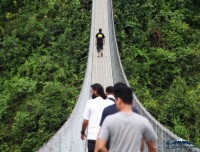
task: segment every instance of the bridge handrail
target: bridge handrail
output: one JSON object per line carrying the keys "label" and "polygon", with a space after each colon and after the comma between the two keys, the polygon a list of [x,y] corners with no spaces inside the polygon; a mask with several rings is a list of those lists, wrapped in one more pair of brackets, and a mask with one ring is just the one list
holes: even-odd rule
{"label": "bridge handrail", "polygon": [[[80,135],[81,125],[83,118],[83,114],[84,108],[86,103],[90,97],[90,90],[92,75],[93,55],[94,41],[95,17],[94,19],[95,13],[95,6],[96,0],[93,0],[92,7],[91,29],[90,34],[90,43],[88,56],[87,67],[84,78],[84,80],[80,94],[76,104],[72,113],[69,118],[64,124],[49,141],[48,141],[37,151],[40,152],[84,152],[86,147],[84,142],[80,139]],[[108,13],[109,37],[111,53],[111,60],[113,80],[114,83],[119,82],[123,82],[129,85],[125,74],[122,65],[119,54],[115,33],[113,14],[112,4],[112,0],[107,0],[108,6]],[[137,98],[135,94],[134,95],[135,103],[140,113],[149,119],[157,133],[159,140],[157,141],[158,151],[161,152],[166,152],[165,146],[167,141],[172,140],[176,140],[179,138],[171,132],[161,124],[153,117],[151,115],[142,105]],[[199,149],[190,148],[188,149],[181,149],[182,152],[187,151],[196,152],[200,151]],[[171,152],[175,152],[180,150],[175,149],[173,150],[168,150]]]}
{"label": "bridge handrail", "polygon": [[92,5],[91,31],[90,32],[90,41],[88,57],[87,62],[87,68],[85,74],[83,83],[80,95],[74,108],[73,111],[68,119],[60,129],[55,133],[53,137],[46,142],[38,151],[39,152],[59,152],[63,151],[68,152],[84,152],[86,147],[85,142],[80,139],[81,124],[83,119],[83,113],[86,102],[89,100],[90,96],[90,90],[92,75],[92,62],[93,62],[92,58],[94,41],[93,34],[94,36],[94,12],[95,14],[94,7],[94,2]]}
{"label": "bridge handrail", "polygon": [[[120,58],[115,32],[114,20],[113,13],[113,9],[112,0],[108,0],[108,11],[109,21],[108,19],[110,41],[111,53],[111,62],[113,70],[112,72],[113,74],[113,79],[114,83],[119,82],[123,82],[130,86],[124,71],[123,68]],[[157,141],[157,146],[159,151],[166,151],[166,145],[167,141],[172,140],[174,141],[180,138],[181,137],[179,137],[170,131],[154,118],[143,106],[139,101],[135,94],[134,93],[134,97],[135,105],[142,115],[148,118],[151,123],[156,131],[159,137]],[[195,152],[200,151],[199,149],[195,148],[190,148],[188,149],[181,149],[182,152],[186,151],[187,152],[188,152],[188,150]],[[180,150],[174,149],[173,152],[175,151],[179,151]]]}

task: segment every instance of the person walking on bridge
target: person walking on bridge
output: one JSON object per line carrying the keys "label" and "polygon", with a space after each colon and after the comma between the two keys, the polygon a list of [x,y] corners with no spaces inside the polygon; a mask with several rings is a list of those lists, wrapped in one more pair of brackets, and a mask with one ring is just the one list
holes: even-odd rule
{"label": "person walking on bridge", "polygon": [[132,110],[133,94],[132,89],[127,86],[120,86],[115,88],[114,89],[114,94],[117,108],[120,112],[107,116],[104,121],[99,134],[98,151],[99,152],[107,152],[106,144],[110,139],[110,145],[109,152],[140,152],[141,145],[142,139],[146,141],[148,149],[149,152],[156,152],[156,146],[155,141],[157,138],[156,134],[147,118],[144,117],[133,112]]}
{"label": "person walking on bridge", "polygon": [[107,88],[106,86],[106,91],[107,99],[109,99],[113,101],[114,102],[115,102],[114,93],[114,92],[113,88],[114,90],[113,86],[108,86]]}
{"label": "person walking on bridge", "polygon": [[88,126],[88,132],[87,136],[88,144],[88,152],[94,152],[95,146],[95,144],[99,130],[99,124],[100,122],[103,109],[108,106],[114,104],[114,102],[108,99],[107,98],[107,97],[101,84],[97,83],[96,83],[92,85],[91,86],[91,93],[92,99],[87,102],[85,108],[83,117],[84,119],[82,123],[81,138],[83,141],[86,137],[85,131]]}
{"label": "person walking on bridge", "polygon": [[[111,115],[116,113],[119,112],[119,111],[116,106],[116,104],[112,104],[114,105],[106,106],[108,107],[104,108],[101,119],[100,123],[100,127],[102,126],[103,122],[108,115]],[[115,84],[113,88],[112,86],[112,92],[113,96],[109,96],[111,97],[114,97],[114,89],[115,88],[122,86],[128,86],[124,83],[119,82]],[[139,112],[135,106],[132,106],[132,111],[138,114],[139,114]],[[111,92],[111,86],[110,86],[106,88],[106,90],[110,90],[106,92],[110,92],[109,91]],[[114,98],[114,102],[115,102],[115,98]],[[108,95],[106,96],[109,97]]]}
{"label": "person walking on bridge", "polygon": [[[105,108],[104,108],[101,119],[100,123],[100,127],[102,127],[102,125],[106,117],[108,116],[116,113],[119,112],[119,111],[116,106],[116,104],[114,104],[109,106]],[[107,87],[106,90],[106,94],[112,94],[113,96],[110,97],[113,97],[115,99],[114,97],[114,88],[117,88],[121,86],[128,86],[125,83],[119,82],[115,84],[114,87],[112,86]],[[132,106],[132,111],[138,114],[139,114],[139,112],[135,106]],[[97,152],[98,142],[99,142],[99,138],[97,138],[95,148],[95,152]],[[144,150],[144,142],[142,141],[141,147],[141,151]],[[109,149],[109,141],[107,141],[107,144],[106,148]],[[107,93],[108,92],[110,93]],[[108,98],[108,95],[107,96]],[[101,131],[101,128],[100,129]]]}
{"label": "person walking on bridge", "polygon": [[100,57],[100,53],[102,58],[103,56],[103,46],[105,43],[105,36],[102,32],[102,29],[100,28],[98,33],[96,35],[96,41],[97,49],[98,57]]}

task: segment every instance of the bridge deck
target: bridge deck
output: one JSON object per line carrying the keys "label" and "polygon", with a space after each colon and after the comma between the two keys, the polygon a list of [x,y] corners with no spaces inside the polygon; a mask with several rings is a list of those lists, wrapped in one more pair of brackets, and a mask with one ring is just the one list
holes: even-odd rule
{"label": "bridge deck", "polygon": [[99,28],[102,28],[102,32],[104,33],[105,37],[105,43],[103,51],[103,57],[98,57],[98,56],[95,43],[93,46],[93,52],[92,79],[92,83],[99,83],[103,85],[105,89],[108,85],[113,85],[112,70],[111,66],[110,49],[109,37],[108,22],[108,12],[107,0],[96,0],[95,7],[96,12],[95,13],[95,21],[94,26],[95,24],[94,30],[96,33],[94,33],[94,39],[97,32],[99,31]]}
{"label": "bridge deck", "polygon": [[[92,21],[90,43],[90,47],[88,55],[88,62],[85,76],[83,85],[80,94],[79,98],[75,107],[72,113],[68,119],[65,123],[57,132],[53,137],[40,148],[38,152],[82,152],[86,151],[86,142],[80,139],[80,134],[81,126],[83,118],[83,113],[86,102],[90,99],[90,85],[94,83],[101,83],[105,87],[119,81],[128,83],[122,67],[117,48],[116,43],[114,28],[112,12],[112,0],[93,0],[92,10]],[[200,152],[199,149],[166,149],[166,142],[169,140],[175,140],[179,138],[172,133],[152,117],[139,101],[135,95],[134,96],[136,105],[141,114],[149,119],[157,133],[158,137],[157,143],[158,151],[161,152],[165,152],[169,150],[171,152],[186,152],[190,150],[193,152]],[[105,36],[104,56],[102,57],[97,57],[97,54],[95,42],[95,36],[99,29],[101,27]]]}

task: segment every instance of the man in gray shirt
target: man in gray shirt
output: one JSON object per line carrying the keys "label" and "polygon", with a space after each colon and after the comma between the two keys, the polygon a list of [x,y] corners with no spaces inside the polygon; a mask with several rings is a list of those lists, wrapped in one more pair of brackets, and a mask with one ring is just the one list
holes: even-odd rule
{"label": "man in gray shirt", "polygon": [[106,145],[107,141],[110,140],[110,147],[109,152],[140,152],[141,142],[143,138],[145,142],[146,141],[149,152],[156,152],[156,146],[155,141],[157,138],[156,134],[153,129],[153,128],[148,120],[144,117],[133,112],[132,111],[133,92],[132,92],[131,88],[130,88],[126,86],[119,86],[121,87],[114,88],[114,94],[116,101],[116,105],[120,112],[117,113],[106,117],[103,123],[99,136],[98,152],[107,152]]}

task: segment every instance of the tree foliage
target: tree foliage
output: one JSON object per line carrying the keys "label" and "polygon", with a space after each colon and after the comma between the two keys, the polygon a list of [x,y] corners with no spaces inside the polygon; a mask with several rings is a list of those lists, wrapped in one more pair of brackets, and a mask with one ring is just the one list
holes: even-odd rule
{"label": "tree foliage", "polygon": [[89,43],[90,19],[90,10],[91,2],[87,0],[83,2],[76,0],[69,1],[53,0],[34,1],[26,0],[3,0],[0,4],[0,64],[0,123],[0,151],[5,152],[15,151],[28,152],[35,151],[57,131],[67,119],[74,107],[83,79],[86,66],[86,62]]}
{"label": "tree foliage", "polygon": [[193,142],[200,147],[200,140],[199,127],[200,129],[199,119],[200,115],[199,104],[200,67],[200,47],[199,10],[200,8],[199,1],[193,0],[167,0],[125,0],[123,1],[114,1],[114,15],[117,38],[120,44],[121,57],[124,69],[130,83],[139,99],[151,114],[163,124],[180,137]]}

